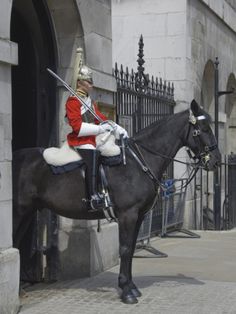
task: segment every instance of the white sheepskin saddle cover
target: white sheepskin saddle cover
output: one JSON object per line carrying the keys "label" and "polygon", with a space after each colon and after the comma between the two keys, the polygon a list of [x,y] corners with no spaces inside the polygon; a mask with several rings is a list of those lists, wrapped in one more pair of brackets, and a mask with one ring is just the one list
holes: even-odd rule
{"label": "white sheepskin saddle cover", "polygon": [[111,157],[119,155],[121,152],[120,148],[119,146],[115,144],[115,135],[109,133],[107,134],[101,134],[96,136],[96,144],[97,150],[99,150],[100,151],[102,156],[109,157]]}
{"label": "white sheepskin saddle cover", "polygon": [[69,146],[67,141],[66,140],[60,148],[52,147],[45,149],[43,153],[43,156],[46,162],[51,165],[56,166],[62,166],[66,164],[78,161],[82,159],[80,155],[72,148]]}
{"label": "white sheepskin saddle cover", "polygon": [[[47,163],[53,166],[61,166],[65,165],[69,163],[80,161],[82,159],[80,155],[72,148],[69,146],[67,141],[66,140],[60,148],[52,147],[44,150],[43,155],[44,158]],[[96,138],[97,149],[100,151],[102,156],[109,157],[116,156],[120,154],[120,148],[119,146],[115,144],[115,136],[113,135],[104,136],[104,134],[99,134]]]}

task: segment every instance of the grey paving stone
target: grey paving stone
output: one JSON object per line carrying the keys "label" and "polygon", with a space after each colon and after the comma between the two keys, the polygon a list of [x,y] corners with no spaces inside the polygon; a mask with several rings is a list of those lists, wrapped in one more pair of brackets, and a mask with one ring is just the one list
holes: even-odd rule
{"label": "grey paving stone", "polygon": [[[22,307],[19,314],[88,314],[106,314],[110,313],[119,314],[137,314],[141,313],[152,314],[236,314],[236,251],[235,247],[236,231],[230,232],[201,232],[201,239],[182,239],[178,238],[164,239],[158,239],[152,242],[153,246],[168,253],[168,258],[163,259],[146,257],[134,259],[134,278],[143,295],[135,305],[126,305],[120,302],[117,286],[118,266],[94,277],[81,280],[58,282],[50,285],[44,284],[39,284],[29,288],[21,299]],[[148,257],[149,253],[141,252]]]}

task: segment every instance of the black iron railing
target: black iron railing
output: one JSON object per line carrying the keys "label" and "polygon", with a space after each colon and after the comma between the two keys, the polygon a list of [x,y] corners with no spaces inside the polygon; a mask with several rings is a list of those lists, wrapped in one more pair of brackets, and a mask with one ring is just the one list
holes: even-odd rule
{"label": "black iron railing", "polygon": [[[116,104],[117,122],[127,130],[130,136],[134,135],[142,129],[159,120],[173,114],[175,102],[174,99],[174,84],[160,78],[149,77],[149,75],[144,72],[144,54],[143,49],[144,47],[143,38],[141,35],[138,45],[139,45],[137,73],[132,68],[130,72],[128,68],[121,65],[119,69],[116,62],[113,74],[117,83],[117,91],[114,95],[114,103]],[[156,207],[146,216],[140,230],[138,238],[138,243],[145,240],[149,241],[151,233],[161,233],[162,227],[162,214],[163,212],[159,202]],[[173,164],[171,164],[167,171],[167,176],[173,179]],[[154,254],[159,253],[148,245],[148,249],[152,251]],[[161,253],[161,257],[168,256],[165,254]]]}
{"label": "black iron railing", "polygon": [[130,72],[127,66],[125,70],[122,64],[118,70],[117,62],[115,65],[114,74],[117,84],[117,93],[115,93],[115,102],[117,110],[117,117],[118,123],[124,126],[129,132],[130,136],[131,136],[152,123],[165,117],[173,114],[173,108],[175,104],[174,97],[174,84],[161,79],[155,78],[152,76],[149,80],[149,75],[144,73],[144,69],[143,65],[145,62],[143,58],[144,57],[143,48],[144,47],[143,38],[141,35],[139,42],[138,65],[136,73],[132,68]]}

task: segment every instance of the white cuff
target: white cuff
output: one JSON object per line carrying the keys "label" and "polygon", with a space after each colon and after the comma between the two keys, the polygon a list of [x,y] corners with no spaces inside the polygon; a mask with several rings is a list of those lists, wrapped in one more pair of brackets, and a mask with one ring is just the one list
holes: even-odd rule
{"label": "white cuff", "polygon": [[88,123],[84,122],[83,122],[80,129],[78,136],[79,137],[86,136],[97,135],[101,133],[102,133],[101,127],[98,125]]}

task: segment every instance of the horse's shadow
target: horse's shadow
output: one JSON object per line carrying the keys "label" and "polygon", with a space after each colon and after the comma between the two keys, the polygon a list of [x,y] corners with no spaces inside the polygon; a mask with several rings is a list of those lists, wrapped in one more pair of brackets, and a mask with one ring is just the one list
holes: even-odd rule
{"label": "horse's shadow", "polygon": [[[106,293],[110,292],[114,293],[115,289],[119,294],[120,290],[117,287],[117,272],[108,271],[105,273],[101,274],[91,277],[83,279],[65,280],[60,281],[50,284],[45,283],[43,284],[37,284],[26,290],[31,291],[36,291],[43,290],[48,291],[57,290],[55,291],[62,290],[79,289],[84,290],[90,292],[97,292]],[[135,282],[141,290],[142,289],[152,287],[157,289],[159,287],[160,289],[167,286],[173,287],[187,285],[204,285],[204,282],[193,277],[186,276],[182,274],[179,274],[175,276],[150,276],[152,275],[144,276],[135,276]]]}
{"label": "horse's shadow", "polygon": [[[134,280],[138,287],[141,289],[147,288],[152,286],[161,288],[167,284],[171,286],[194,285],[204,285],[205,283],[193,277],[186,276],[182,274],[179,274],[175,276],[150,276],[152,275],[144,276],[134,276]],[[96,280],[96,276],[89,285],[86,281],[80,283],[79,288],[84,289],[88,291],[100,291],[104,292],[106,291],[110,291],[111,288],[118,290],[120,289],[116,288],[117,277],[117,273],[111,272],[106,272],[102,279],[97,278],[99,280]]]}

